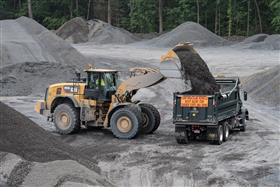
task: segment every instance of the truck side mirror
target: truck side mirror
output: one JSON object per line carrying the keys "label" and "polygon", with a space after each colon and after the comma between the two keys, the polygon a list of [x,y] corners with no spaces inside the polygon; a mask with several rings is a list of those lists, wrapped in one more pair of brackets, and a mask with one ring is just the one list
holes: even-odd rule
{"label": "truck side mirror", "polygon": [[247,93],[248,92],[244,91],[244,101],[247,101]]}

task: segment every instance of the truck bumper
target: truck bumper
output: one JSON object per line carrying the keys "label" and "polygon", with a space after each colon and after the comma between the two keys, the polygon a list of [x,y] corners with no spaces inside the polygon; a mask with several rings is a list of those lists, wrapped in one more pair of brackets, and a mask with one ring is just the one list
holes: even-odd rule
{"label": "truck bumper", "polygon": [[48,116],[46,117],[50,116],[50,110],[47,110],[46,107],[46,102],[43,100],[40,100],[36,101],[35,107],[35,111],[40,114],[44,116]]}
{"label": "truck bumper", "polygon": [[207,130],[206,131],[207,134],[206,135],[207,140],[213,141],[218,140],[217,130],[218,124],[219,123],[207,122],[194,122],[178,121],[174,121],[174,123],[176,127],[185,128],[187,130],[191,131],[193,125],[205,126]]}
{"label": "truck bumper", "polygon": [[218,125],[218,122],[198,122],[192,121],[194,122],[181,120],[179,121],[173,121],[173,124],[178,125],[184,125],[186,126],[191,125],[195,125],[210,126],[214,126]]}

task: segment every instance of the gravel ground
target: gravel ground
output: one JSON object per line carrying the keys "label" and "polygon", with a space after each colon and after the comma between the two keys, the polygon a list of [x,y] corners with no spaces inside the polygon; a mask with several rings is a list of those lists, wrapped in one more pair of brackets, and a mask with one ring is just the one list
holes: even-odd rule
{"label": "gravel ground", "polygon": [[[172,123],[172,91],[164,83],[151,88],[140,90],[134,99],[140,98],[147,102],[154,104],[160,111],[162,122],[158,130],[152,135],[141,136],[133,140],[121,140],[114,138],[110,130],[88,130],[84,129],[78,134],[67,136],[57,136],[60,140],[78,150],[97,162],[103,173],[106,176],[118,186],[202,186],[210,185],[215,186],[277,186],[280,182],[279,161],[280,157],[279,130],[279,110],[269,106],[257,104],[252,101],[249,94],[249,101],[245,103],[250,113],[250,120],[248,124],[248,130],[244,132],[234,131],[227,142],[219,146],[212,145],[204,141],[194,141],[187,145],[178,145],[174,138],[174,127]],[[227,76],[239,76],[243,79],[251,75],[279,64],[279,53],[275,51],[264,51],[260,52],[256,50],[240,50],[229,47],[222,48],[202,48],[197,50],[214,74],[223,74]],[[143,47],[132,45],[127,46],[109,45],[74,45],[79,51],[89,57],[97,60],[99,66],[121,69],[135,66],[158,66],[160,55],[164,54],[168,49]],[[28,97],[1,97],[1,101],[15,108],[23,113],[50,132],[55,133],[52,124],[44,122],[44,118],[33,112],[34,101],[39,96],[30,96]]]}

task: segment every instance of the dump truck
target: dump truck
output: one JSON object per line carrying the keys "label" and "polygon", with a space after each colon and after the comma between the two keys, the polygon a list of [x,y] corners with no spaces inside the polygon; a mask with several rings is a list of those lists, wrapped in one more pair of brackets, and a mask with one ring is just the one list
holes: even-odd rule
{"label": "dump truck", "polygon": [[242,131],[246,131],[246,122],[249,118],[249,112],[244,106],[242,100],[247,101],[247,93],[240,88],[240,81],[238,77],[233,77],[231,78],[216,78],[216,82],[221,86],[221,92],[218,92],[213,95],[193,95],[186,92],[180,93],[178,92],[174,94],[173,122],[175,125],[175,133],[176,141],[180,144],[185,144],[192,139],[206,139],[212,142],[220,145],[223,141],[227,141],[231,130],[238,128]]}
{"label": "dump truck", "polygon": [[165,78],[158,70],[147,68],[134,68],[130,70],[131,77],[121,82],[119,79],[119,72],[111,69],[100,69],[89,67],[85,69],[86,77],[81,79],[80,73],[77,73],[77,78],[70,81],[49,85],[46,91],[44,100],[37,101],[35,105],[35,111],[40,114],[46,116],[48,120],[53,122],[57,130],[60,134],[68,134],[78,132],[82,126],[89,127],[97,127],[110,128],[115,137],[123,139],[130,139],[135,137],[140,133],[152,133],[160,126],[160,115],[158,111],[153,105],[139,101],[132,101],[132,97],[136,94],[139,89],[151,86],[160,82]]}
{"label": "dump truck", "polygon": [[175,133],[176,141],[180,144],[185,144],[191,139],[207,139],[218,144],[222,144],[223,141],[228,141],[229,133],[232,129],[238,128],[242,131],[245,131],[246,127],[246,122],[249,118],[249,113],[243,104],[243,100],[247,101],[247,92],[241,90],[239,77],[226,77],[215,78],[211,73],[207,65],[194,49],[190,43],[182,43],[177,45],[161,57],[160,72],[166,77],[171,78],[178,82],[183,81],[183,87],[179,90],[174,90],[173,109],[173,122],[175,125]]}

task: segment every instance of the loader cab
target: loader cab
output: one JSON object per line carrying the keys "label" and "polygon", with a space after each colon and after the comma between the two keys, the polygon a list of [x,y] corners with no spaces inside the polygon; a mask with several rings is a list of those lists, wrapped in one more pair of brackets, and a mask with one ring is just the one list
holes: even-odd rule
{"label": "loader cab", "polygon": [[102,101],[106,101],[110,102],[111,100],[111,96],[116,93],[118,78],[118,73],[116,70],[100,69],[94,69],[92,68],[85,71],[87,74],[86,84],[85,91],[85,97],[89,99],[97,100]]}

